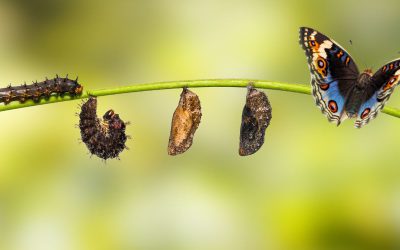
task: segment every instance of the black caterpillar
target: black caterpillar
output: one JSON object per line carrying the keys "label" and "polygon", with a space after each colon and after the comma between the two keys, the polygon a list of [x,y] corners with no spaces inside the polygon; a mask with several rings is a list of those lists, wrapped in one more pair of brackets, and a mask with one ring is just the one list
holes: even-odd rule
{"label": "black caterpillar", "polygon": [[125,133],[125,130],[127,123],[120,119],[119,115],[112,110],[107,111],[104,115],[103,119],[99,119],[96,114],[97,108],[97,101],[96,97],[90,97],[81,107],[81,111],[79,115],[80,119],[79,126],[81,134],[81,140],[85,143],[91,154],[93,154],[105,160],[112,158],[117,158],[120,153],[126,148],[125,143],[128,138]]}
{"label": "black caterpillar", "polygon": [[0,88],[0,103],[4,103],[7,104],[13,101],[19,101],[21,104],[28,100],[32,100],[37,103],[42,97],[48,99],[52,94],[56,94],[62,96],[66,94],[73,96],[77,96],[82,94],[83,88],[78,82],[78,79],[72,80],[67,78],[61,78],[57,76],[53,79],[47,79],[42,82],[36,82],[30,85],[25,84],[20,86],[12,87],[11,85],[5,88]]}

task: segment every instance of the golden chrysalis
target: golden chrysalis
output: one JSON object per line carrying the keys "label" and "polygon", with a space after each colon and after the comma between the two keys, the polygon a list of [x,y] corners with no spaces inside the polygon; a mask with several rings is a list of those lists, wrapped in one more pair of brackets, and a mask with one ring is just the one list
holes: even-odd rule
{"label": "golden chrysalis", "polygon": [[193,140],[194,135],[200,123],[202,114],[201,111],[201,107],[199,98],[197,95],[186,88],[184,88],[181,94],[180,100],[178,105],[173,115],[169,140],[168,149],[168,155],[175,155],[183,153],[191,147]]}

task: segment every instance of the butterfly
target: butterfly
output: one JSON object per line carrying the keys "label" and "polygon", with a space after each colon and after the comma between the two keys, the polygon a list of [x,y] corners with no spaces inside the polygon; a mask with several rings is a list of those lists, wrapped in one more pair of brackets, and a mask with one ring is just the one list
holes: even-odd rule
{"label": "butterfly", "polygon": [[368,123],[377,116],[380,110],[382,110],[400,79],[400,59],[388,63],[373,74],[372,69],[367,69],[360,73],[354,61],[344,49],[331,39],[312,28],[300,27],[300,43],[306,54],[311,75],[312,94],[316,103],[327,117],[329,121],[335,123],[339,126],[341,122],[349,118],[356,118],[355,127],[360,128]]}

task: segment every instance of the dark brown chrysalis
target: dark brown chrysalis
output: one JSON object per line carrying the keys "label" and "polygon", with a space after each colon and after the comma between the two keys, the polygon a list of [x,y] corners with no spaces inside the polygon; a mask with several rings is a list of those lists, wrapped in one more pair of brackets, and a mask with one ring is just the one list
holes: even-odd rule
{"label": "dark brown chrysalis", "polygon": [[181,94],[180,100],[178,105],[173,115],[170,135],[168,149],[168,155],[175,155],[183,153],[188,150],[191,146],[193,141],[193,137],[200,123],[202,114],[201,111],[201,107],[199,97],[194,93],[190,91],[186,88],[184,88]]}
{"label": "dark brown chrysalis", "polygon": [[48,99],[52,94],[56,94],[61,96],[67,94],[71,96],[76,96],[82,94],[83,87],[76,81],[79,79],[73,80],[66,78],[61,78],[57,76],[53,79],[47,79],[42,82],[36,82],[30,85],[25,84],[20,86],[13,87],[9,86],[5,88],[0,88],[0,103],[2,102],[6,104],[10,103],[12,101],[18,101],[22,103],[30,99],[37,102],[43,97]]}
{"label": "dark brown chrysalis", "polygon": [[80,121],[79,126],[81,133],[81,140],[85,143],[91,154],[93,154],[105,160],[112,158],[117,158],[120,153],[126,148],[125,144],[127,137],[125,133],[126,123],[120,119],[119,115],[110,110],[105,113],[102,119],[98,118],[96,113],[97,107],[97,101],[96,97],[91,97],[81,106]]}
{"label": "dark brown chrysalis", "polygon": [[240,132],[240,144],[239,153],[241,156],[245,156],[253,154],[260,149],[264,142],[265,129],[269,126],[272,116],[272,108],[267,97],[265,93],[256,89],[250,85],[247,92],[246,103],[243,110],[242,115],[242,120]]}

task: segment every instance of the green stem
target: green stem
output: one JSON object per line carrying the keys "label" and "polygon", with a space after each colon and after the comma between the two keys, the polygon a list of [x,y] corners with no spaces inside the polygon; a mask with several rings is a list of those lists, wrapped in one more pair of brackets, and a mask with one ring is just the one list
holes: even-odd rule
{"label": "green stem", "polygon": [[[209,80],[197,80],[177,81],[153,83],[138,84],[114,88],[88,91],[80,96],[76,97],[64,96],[65,97],[55,96],[51,96],[48,100],[42,99],[36,103],[31,100],[24,103],[13,102],[11,104],[0,106],[0,112],[10,110],[45,104],[67,101],[87,98],[90,96],[102,96],[136,92],[181,88],[186,87],[192,88],[205,87],[247,87],[250,82],[253,83],[256,88],[278,90],[311,95],[311,89],[309,85],[299,84],[294,84],[261,80],[243,79],[211,79]],[[400,110],[392,107],[385,107],[382,112],[392,116],[400,118]]]}

